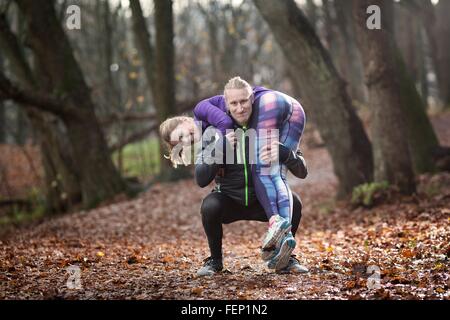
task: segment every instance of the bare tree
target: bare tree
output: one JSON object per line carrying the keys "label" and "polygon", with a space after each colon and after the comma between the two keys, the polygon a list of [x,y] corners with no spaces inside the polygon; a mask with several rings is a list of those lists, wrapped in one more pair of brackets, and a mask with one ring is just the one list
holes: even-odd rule
{"label": "bare tree", "polygon": [[[391,0],[353,0],[353,10],[355,17],[358,41],[364,62],[366,83],[369,90],[369,100],[373,115],[373,128],[374,172],[375,181],[386,181],[398,187],[400,191],[409,194],[415,191],[415,182],[408,141],[407,123],[404,118],[404,111],[401,93],[402,89],[401,78],[397,69],[398,53],[393,40],[393,28],[389,24],[388,13],[393,11],[393,4]],[[366,10],[372,4],[379,6],[384,14],[384,25],[382,29],[369,30],[366,26],[367,15]]]}
{"label": "bare tree", "polygon": [[366,102],[366,95],[363,80],[363,74],[361,58],[355,42],[355,38],[354,25],[352,21],[351,6],[351,2],[347,0],[342,1],[334,1],[334,6],[336,14],[336,22],[339,32],[336,36],[338,36],[340,40],[340,46],[338,62],[342,71],[341,75],[345,78],[349,85],[348,91],[351,97],[360,103]]}
{"label": "bare tree", "polygon": [[316,30],[318,21],[319,19],[318,10],[317,6],[314,2],[314,0],[306,0],[306,8],[305,13],[308,19],[315,30]]}
{"label": "bare tree", "polygon": [[[156,112],[156,116],[157,123],[161,123],[170,116],[174,116],[177,112],[176,106],[175,87],[175,74],[174,70],[175,60],[175,51],[173,42],[174,36],[172,1],[166,1],[156,0],[154,3],[154,13],[156,37],[155,42],[155,48],[151,45],[150,33],[147,27],[139,0],[133,0],[129,2],[133,15],[133,31],[137,47],[144,65],[145,74],[149,85],[151,89]],[[185,174],[185,170],[181,169],[175,172],[161,152],[160,157],[160,179],[174,179]],[[140,138],[144,137],[158,126],[152,125],[140,132],[136,132],[123,141],[130,142]],[[115,144],[114,149],[124,144]]]}
{"label": "bare tree", "polygon": [[450,18],[449,20],[450,12],[450,1],[441,0],[437,5],[435,10],[436,14],[436,36],[437,50],[436,57],[438,68],[437,67],[438,82],[443,100],[447,107],[450,106]]}
{"label": "bare tree", "polygon": [[310,113],[320,132],[332,157],[335,173],[339,181],[338,196],[348,195],[356,185],[370,181],[372,177],[373,167],[371,145],[360,120],[356,114],[345,88],[345,84],[338,74],[327,51],[322,45],[314,30],[303,13],[292,0],[271,1],[253,0],[256,6],[270,27],[275,38],[281,47],[292,71],[292,76],[299,86],[303,96],[301,100],[306,110]]}
{"label": "bare tree", "polygon": [[156,90],[155,83],[155,71],[154,50],[151,44],[151,35],[147,27],[145,20],[139,0],[130,0],[130,7],[132,11],[133,33],[135,38],[135,42],[140,54],[142,60],[145,73],[147,81],[150,87],[153,94],[155,94]]}
{"label": "bare tree", "polygon": [[439,1],[437,5],[433,5],[432,0],[411,0],[409,1],[402,1],[401,3],[413,10],[415,17],[413,18],[419,17],[425,28],[427,36],[427,39],[431,48],[431,56],[435,73],[436,73],[439,90],[442,101],[448,106],[450,105],[450,33],[450,19],[448,19],[450,12],[450,1]]}
{"label": "bare tree", "polygon": [[[439,143],[431,123],[426,113],[426,108],[416,88],[415,84],[408,73],[404,62],[400,53],[395,54],[396,75],[400,77],[402,106],[404,106],[404,111],[403,115],[406,120],[408,131],[407,137],[415,172],[420,173],[432,171],[435,169],[435,160],[433,156],[442,150],[439,145]],[[386,10],[392,10],[384,13],[387,28],[388,27],[395,31],[395,26],[394,11],[389,3]]]}
{"label": "bare tree", "polygon": [[[73,159],[70,146],[65,138],[65,134],[61,129],[61,124],[55,116],[41,111],[38,109],[25,107],[24,111],[34,131],[37,133],[42,155],[42,162],[45,174],[46,188],[46,201],[47,211],[52,212],[61,212],[68,208],[69,203],[77,203],[80,199],[80,187],[75,174]],[[32,69],[29,65],[16,35],[10,30],[7,19],[5,14],[0,14],[0,47],[4,55],[9,61],[10,68],[20,83],[22,87],[32,90],[38,90],[39,88]],[[42,81],[39,85],[43,86]]]}
{"label": "bare tree", "polygon": [[156,71],[155,76],[157,80],[155,86],[156,90],[154,100],[155,98],[155,105],[158,106],[158,113],[160,121],[164,121],[167,117],[176,113],[175,106],[175,89],[174,66],[175,51],[173,42],[174,36],[173,21],[172,0],[155,0],[155,18],[156,40],[156,53],[155,51]]}
{"label": "bare tree", "polygon": [[126,190],[125,184],[112,162],[105,139],[99,125],[94,111],[95,107],[91,99],[90,91],[83,77],[80,67],[75,59],[69,42],[57,18],[53,3],[48,1],[38,3],[30,0],[16,0],[25,20],[28,32],[28,40],[39,66],[40,75],[52,88],[52,95],[44,94],[17,87],[2,75],[0,85],[2,95],[21,103],[26,107],[32,106],[51,113],[59,117],[65,125],[68,137],[72,147],[74,160],[77,166],[77,172],[81,188],[83,204],[87,207],[93,206],[99,202]]}
{"label": "bare tree", "polygon": [[[0,144],[2,144],[6,142],[6,112],[4,103],[0,99]],[[0,70],[3,70],[4,68],[4,64],[2,56],[0,54]]]}

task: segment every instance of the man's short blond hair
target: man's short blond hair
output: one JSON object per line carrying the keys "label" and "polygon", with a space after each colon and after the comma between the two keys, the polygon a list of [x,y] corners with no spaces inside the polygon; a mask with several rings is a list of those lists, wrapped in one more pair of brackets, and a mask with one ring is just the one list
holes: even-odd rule
{"label": "man's short blond hair", "polygon": [[252,88],[249,83],[238,76],[231,78],[226,84],[224,88],[224,96],[227,89],[247,89],[249,92],[250,93],[252,92]]}

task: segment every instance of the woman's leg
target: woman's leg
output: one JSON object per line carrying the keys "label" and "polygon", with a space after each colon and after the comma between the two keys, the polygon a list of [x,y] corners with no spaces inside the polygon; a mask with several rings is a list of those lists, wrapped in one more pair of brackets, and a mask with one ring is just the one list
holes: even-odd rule
{"label": "woman's leg", "polygon": [[[274,92],[269,92],[261,96],[253,112],[256,112],[253,119],[256,123],[257,134],[256,144],[257,162],[253,169],[253,177],[256,194],[265,211],[268,218],[279,214],[278,207],[278,191],[272,177],[276,175],[277,168],[273,165],[262,162],[260,158],[260,150],[265,144],[269,143],[269,137],[274,137],[278,139],[279,131],[284,117],[287,112],[287,107],[284,100],[280,100],[279,96]],[[278,135],[276,131],[278,129]]]}
{"label": "woman's leg", "polygon": [[[287,117],[280,130],[280,143],[292,150],[296,152],[304,129],[305,121],[305,113],[299,102],[289,96],[279,93],[290,103],[290,108]],[[274,171],[274,175],[272,176],[276,189],[282,196],[278,198],[278,209],[281,216],[285,218],[289,217],[290,221],[292,217],[292,194],[286,180],[287,169],[284,165],[280,164],[279,171]]]}
{"label": "woman's leg", "polygon": [[292,98],[284,94],[277,92],[270,92],[263,95],[260,99],[255,111],[257,113],[255,118],[258,137],[257,142],[258,162],[254,167],[254,183],[258,199],[262,205],[269,219],[273,215],[279,215],[290,220],[292,213],[292,197],[283,172],[284,166],[278,163],[270,164],[262,163],[259,157],[259,150],[267,141],[266,137],[272,134],[274,129],[278,130],[278,134],[275,138],[291,149],[296,151],[304,126],[304,113],[299,103]]}

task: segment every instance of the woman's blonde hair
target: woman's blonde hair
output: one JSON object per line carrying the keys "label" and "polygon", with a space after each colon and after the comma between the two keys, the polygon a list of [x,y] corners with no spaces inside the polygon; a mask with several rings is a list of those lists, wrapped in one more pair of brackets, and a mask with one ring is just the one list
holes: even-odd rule
{"label": "woman's blonde hair", "polygon": [[161,124],[159,128],[160,136],[166,148],[169,152],[169,155],[164,155],[165,158],[170,160],[174,168],[181,164],[188,165],[186,158],[186,147],[183,147],[180,151],[179,149],[179,154],[175,154],[176,150],[174,150],[174,146],[171,143],[171,136],[172,132],[176,129],[178,125],[186,121],[192,120],[192,118],[187,116],[177,116],[167,119],[163,122]]}

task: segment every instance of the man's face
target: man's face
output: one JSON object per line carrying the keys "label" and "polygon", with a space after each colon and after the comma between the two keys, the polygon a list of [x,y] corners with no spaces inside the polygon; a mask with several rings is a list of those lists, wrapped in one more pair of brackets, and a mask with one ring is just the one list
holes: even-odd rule
{"label": "man's face", "polygon": [[246,125],[250,117],[252,112],[253,94],[246,89],[227,89],[225,92],[225,98],[229,112],[234,119],[239,125]]}

